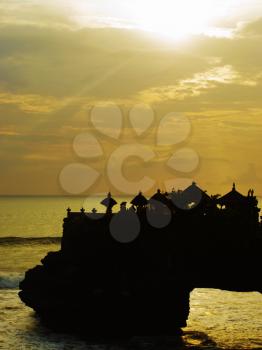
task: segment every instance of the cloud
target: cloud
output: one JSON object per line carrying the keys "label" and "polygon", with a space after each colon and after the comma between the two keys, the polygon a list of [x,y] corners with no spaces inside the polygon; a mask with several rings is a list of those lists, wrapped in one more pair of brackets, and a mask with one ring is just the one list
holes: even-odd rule
{"label": "cloud", "polygon": [[0,132],[0,136],[17,136],[20,134],[14,131],[2,130],[1,130]]}
{"label": "cloud", "polygon": [[[137,31],[103,28],[76,30],[51,28],[47,29],[37,28],[32,31],[30,27],[22,25],[7,25],[0,33],[1,50],[0,55],[0,88],[3,92],[8,90],[17,95],[29,95],[27,100],[41,96],[47,96],[47,106],[51,105],[49,97],[79,99],[83,97],[93,101],[101,99],[130,100],[148,90],[153,95],[157,94],[157,101],[162,93],[165,101],[168,95],[177,99],[183,99],[211,91],[215,86],[232,84],[254,87],[261,81],[261,62],[258,43],[239,38],[231,39],[201,37],[187,47],[175,48],[169,43],[159,45],[158,41],[149,36]],[[230,74],[239,75],[233,79]]]}
{"label": "cloud", "polygon": [[151,37],[145,36],[137,31],[109,29],[89,29],[73,31],[66,29],[62,31],[54,28],[47,29],[39,28],[32,29],[27,26],[13,26],[9,25],[0,31],[1,50],[0,55],[0,88],[17,93],[63,97],[68,96],[76,96],[100,98],[127,98],[134,95],[139,91],[158,83],[169,84],[202,70],[209,64],[205,57],[200,57],[196,55],[188,55],[168,44],[159,46],[159,41],[154,42]]}
{"label": "cloud", "polygon": [[[226,174],[233,179],[238,175],[246,159],[256,167],[258,173],[262,171],[259,161],[261,147],[262,107],[261,95],[262,81],[261,20],[245,24],[233,38],[219,38],[203,36],[194,37],[179,45],[172,42],[156,39],[149,33],[117,28],[76,28],[65,12],[60,14],[48,4],[45,12],[38,1],[26,1],[18,8],[18,1],[0,1],[0,82],[1,164],[1,190],[4,194],[13,189],[12,173],[20,175],[21,184],[14,187],[16,191],[33,193],[51,190],[58,193],[57,175],[62,166],[75,160],[72,150],[72,141],[78,133],[90,131],[89,116],[91,107],[100,101],[112,101],[120,105],[126,115],[133,104],[142,101],[152,103],[156,113],[156,124],[167,112],[187,112],[192,120],[193,132],[187,143],[203,157],[197,176],[201,183],[210,183],[211,188],[223,183]],[[42,172],[38,171],[36,183],[30,187],[33,165],[38,164]],[[158,161],[153,170],[163,179],[166,175]],[[128,137],[119,141],[133,142],[135,135],[129,131]],[[103,146],[109,154],[112,149],[112,145],[108,142]],[[153,144],[154,140],[152,135],[147,139],[138,141]],[[97,168],[103,168],[104,163],[97,163]]]}
{"label": "cloud", "polygon": [[73,22],[74,21],[70,20],[69,12],[67,11],[65,6],[61,6],[61,0],[59,5],[59,0],[57,0],[56,4],[47,0],[43,2],[36,0],[26,0],[22,2],[17,0],[0,0],[0,26],[11,25],[17,26],[26,25],[32,27],[41,27],[48,28],[53,27],[60,28],[73,27]]}
{"label": "cloud", "polygon": [[155,87],[145,91],[140,92],[141,98],[146,101],[151,103],[155,102],[159,102],[167,100],[184,100],[189,97],[195,97],[200,95],[204,93],[208,93],[219,86],[234,84],[237,84],[245,86],[256,86],[257,84],[255,81],[242,79],[239,73],[234,70],[232,66],[227,65],[213,68],[205,72],[196,74],[191,78],[186,79],[179,81],[176,85],[172,86],[165,86]]}
{"label": "cloud", "polygon": [[255,21],[253,21],[242,24],[238,32],[238,34],[243,36],[246,37],[257,37],[262,36],[262,18],[260,18]]}
{"label": "cloud", "polygon": [[48,113],[52,112],[61,107],[67,102],[65,101],[59,100],[51,96],[45,96],[25,94],[23,95],[8,93],[0,93],[0,105],[15,105],[19,107],[22,111],[30,113]]}

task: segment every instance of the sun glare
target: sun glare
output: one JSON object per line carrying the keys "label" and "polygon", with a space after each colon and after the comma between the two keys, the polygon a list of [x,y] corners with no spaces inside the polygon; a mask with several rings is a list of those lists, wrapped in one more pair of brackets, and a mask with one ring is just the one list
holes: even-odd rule
{"label": "sun glare", "polygon": [[76,17],[78,22],[83,25],[108,26],[115,27],[136,28],[160,34],[163,34],[174,39],[182,39],[191,34],[200,34],[204,33],[213,36],[227,36],[226,29],[220,28],[217,24],[221,19],[226,17],[232,11],[232,7],[237,8],[234,5],[236,0],[131,0],[112,0],[110,4],[105,0],[96,3],[91,1],[81,0],[67,0],[71,3],[72,15]]}
{"label": "sun glare", "polygon": [[214,27],[214,21],[226,14],[227,8],[224,1],[218,0],[137,0],[133,0],[130,9],[135,21],[137,21],[139,27],[146,30],[164,34],[174,38],[180,39],[190,34],[194,34],[207,33],[210,28]]}

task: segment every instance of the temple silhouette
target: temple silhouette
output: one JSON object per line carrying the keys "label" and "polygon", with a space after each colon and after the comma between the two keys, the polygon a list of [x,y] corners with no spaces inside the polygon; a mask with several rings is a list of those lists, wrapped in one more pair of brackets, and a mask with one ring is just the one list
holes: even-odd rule
{"label": "temple silhouette", "polygon": [[159,190],[150,198],[146,198],[141,192],[133,198],[130,204],[126,202],[117,203],[110,193],[101,203],[105,206],[105,212],[99,213],[95,208],[87,213],[83,208],[78,212],[74,212],[68,207],[67,216],[64,220],[61,250],[57,252],[51,252],[42,260],[42,264],[26,272],[25,278],[20,285],[20,298],[28,306],[35,310],[45,324],[54,330],[78,333],[90,336],[107,336],[158,335],[163,334],[172,335],[181,333],[181,328],[186,327],[190,308],[190,292],[195,288],[214,288],[239,292],[262,291],[261,266],[262,227],[259,215],[258,201],[252,188],[244,195],[238,192],[234,183],[231,191],[223,196],[217,195],[209,195],[194,183],[183,191],[173,189],[170,194]]}

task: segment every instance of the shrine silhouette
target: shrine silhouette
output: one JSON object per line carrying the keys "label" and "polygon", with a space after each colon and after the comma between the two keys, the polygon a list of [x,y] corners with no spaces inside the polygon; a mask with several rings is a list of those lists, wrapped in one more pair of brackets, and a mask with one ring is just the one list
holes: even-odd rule
{"label": "shrine silhouette", "polygon": [[20,285],[20,297],[25,304],[34,309],[46,325],[55,330],[83,334],[89,336],[106,336],[157,335],[161,334],[172,335],[182,334],[181,328],[186,327],[190,308],[190,292],[195,288],[214,288],[239,292],[262,291],[261,272],[262,227],[259,215],[258,201],[252,188],[245,195],[241,194],[233,183],[232,190],[223,196],[217,195],[210,195],[194,183],[184,190],[173,190],[169,193],[158,190],[152,197],[147,198],[140,192],[129,202],[117,202],[110,193],[100,203],[105,206],[105,212],[99,212],[94,207],[89,213],[83,208],[78,212],[74,212],[68,207],[67,216],[64,220],[61,250],[57,252],[51,252],[42,260],[42,264],[28,271]]}

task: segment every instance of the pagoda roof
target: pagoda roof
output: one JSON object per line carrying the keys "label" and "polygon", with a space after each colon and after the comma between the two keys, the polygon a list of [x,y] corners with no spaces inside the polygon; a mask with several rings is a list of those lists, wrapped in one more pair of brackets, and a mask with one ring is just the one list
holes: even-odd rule
{"label": "pagoda roof", "polygon": [[139,192],[139,194],[133,198],[133,200],[131,202],[132,205],[139,206],[146,206],[148,203],[148,201],[145,196],[143,196],[142,192]]}
{"label": "pagoda roof", "polygon": [[217,199],[217,203],[222,205],[231,204],[229,203],[243,202],[247,200],[247,197],[243,195],[239,192],[236,190],[236,186],[235,183],[234,183],[231,191],[225,195]]}
{"label": "pagoda roof", "polygon": [[197,185],[194,181],[193,183],[182,192],[183,197],[187,198],[187,196],[190,200],[199,202],[200,201],[210,201],[212,200],[210,196],[203,190],[199,187]]}
{"label": "pagoda roof", "polygon": [[106,207],[112,207],[116,205],[117,203],[117,201],[113,198],[112,197],[110,192],[109,192],[107,197],[100,202],[100,204],[104,205]]}
{"label": "pagoda roof", "polygon": [[156,193],[150,198],[150,201],[154,200],[166,205],[169,204],[170,200],[167,198],[166,194],[162,193],[161,192],[159,188]]}

